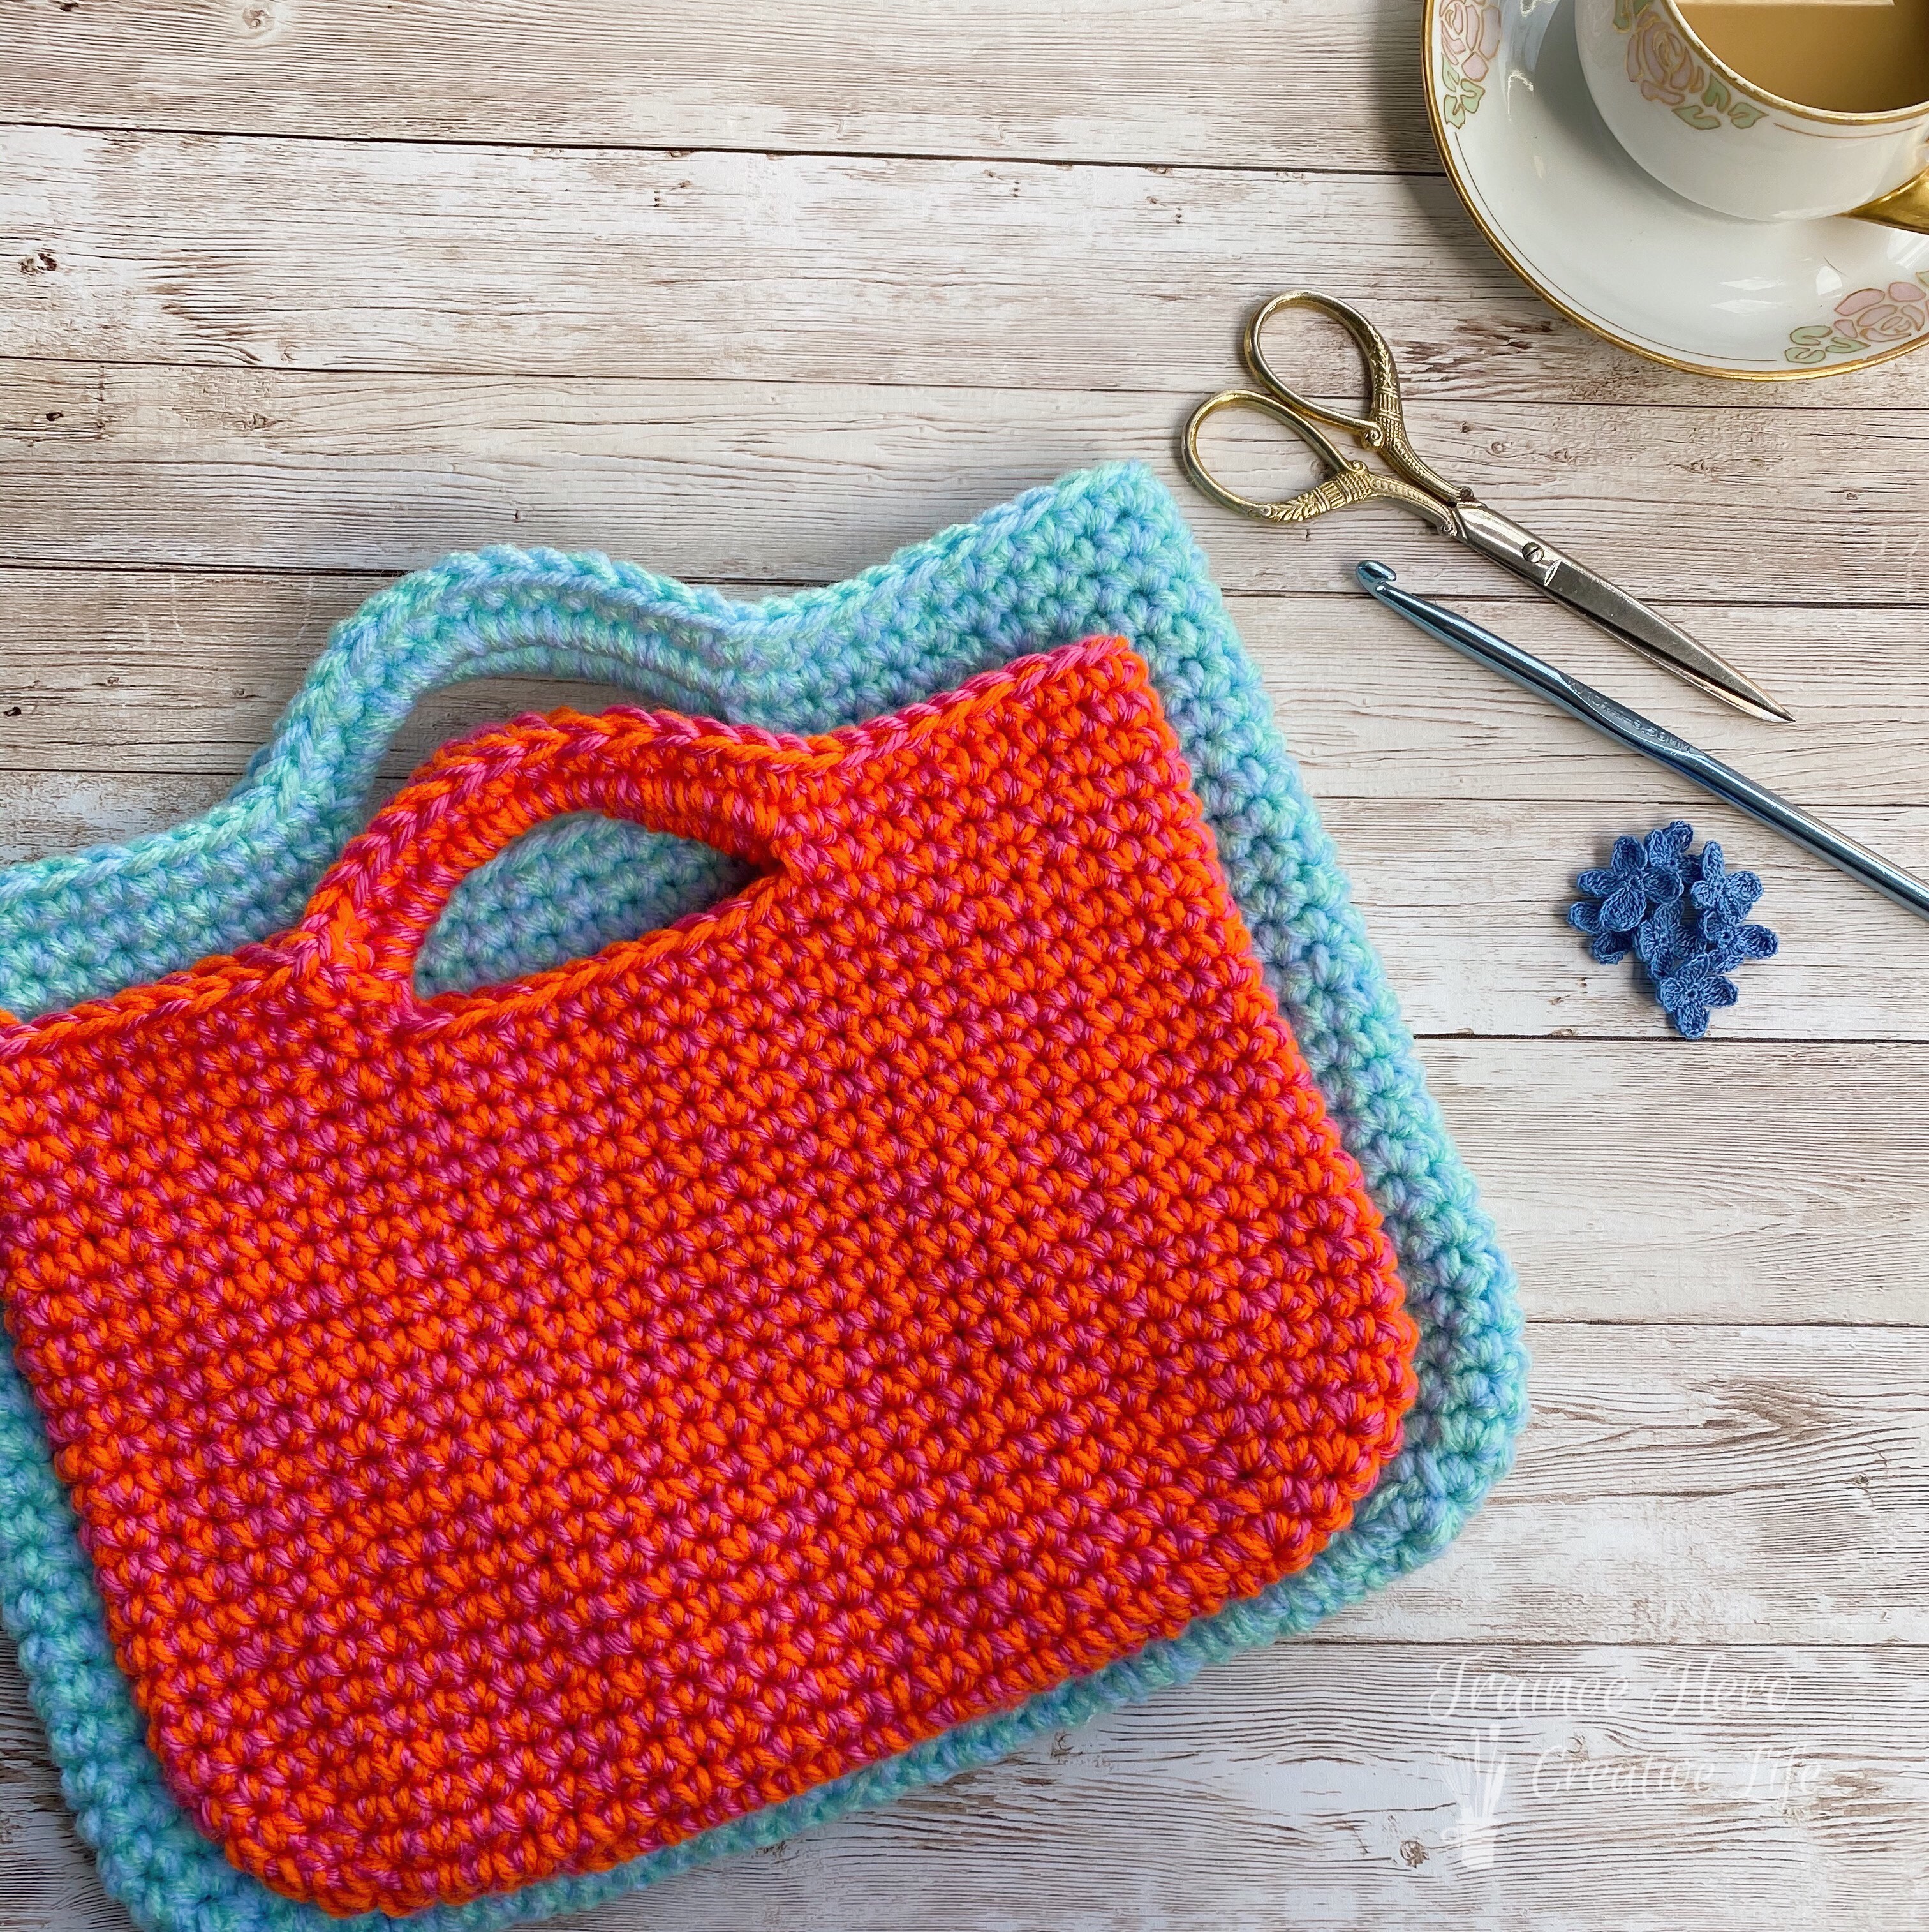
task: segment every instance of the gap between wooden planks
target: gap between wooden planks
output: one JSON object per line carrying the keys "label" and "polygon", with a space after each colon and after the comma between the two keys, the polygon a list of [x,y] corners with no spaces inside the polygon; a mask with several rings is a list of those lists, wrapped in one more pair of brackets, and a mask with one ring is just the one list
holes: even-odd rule
{"label": "gap between wooden planks", "polygon": [[[1191,394],[849,385],[355,374],[73,364],[16,358],[0,365],[0,562],[181,564],[398,572],[490,541],[606,549],[696,580],[830,581],[1062,472],[1116,458],[1147,461],[1167,480],[1230,590],[1350,590],[1355,562],[1376,553],[1436,590],[1487,596],[1510,579],[1394,506],[1375,506],[1283,529],[1217,509],[1179,477],[1174,448]],[[1433,400],[1410,410],[1415,440],[1444,471],[1637,592],[1663,602],[1894,604],[1929,597],[1929,410],[1716,410]],[[1285,431],[1254,419],[1228,429],[1228,452],[1291,490],[1315,474]]]}
{"label": "gap between wooden planks", "polygon": [[[1239,328],[1259,298],[1296,284],[1327,288],[1361,305],[1393,344],[1415,393],[1423,397],[1692,404],[1734,416],[1921,406],[1929,397],[1929,355],[1814,383],[1723,383],[1646,363],[1556,318],[1487,247],[1444,179],[1392,176],[1074,166],[992,160],[547,149],[141,134],[0,126],[0,354],[115,362],[586,376],[677,377],[1203,393],[1234,376]],[[1310,393],[1352,390],[1358,366],[1334,332],[1310,332],[1291,358]],[[1702,452],[1718,464],[1730,428]]]}
{"label": "gap between wooden planks", "polygon": [[[1763,914],[1782,934],[1783,956],[1745,975],[1745,1000],[1718,1022],[1722,1040],[1929,1039],[1929,1019],[1916,992],[1923,934],[1911,917],[1708,799],[1427,643],[1358,598],[1237,596],[1230,607],[1347,866],[1411,1024],[1421,1034],[1605,1036],[1662,1042],[1666,1022],[1629,968],[1600,968],[1563,920],[1574,872],[1604,858],[1613,836],[1682,813],[1766,882]],[[0,663],[0,859],[31,858],[160,828],[211,805],[266,738],[334,622],[354,609],[371,586],[358,578],[0,568],[0,635],[13,640]],[[1914,612],[1769,610],[1702,628],[1791,702],[1804,722],[1796,732],[1764,728],[1694,697],[1532,598],[1467,606],[1477,616],[1599,676],[1910,866],[1929,872],[1929,808],[1923,802],[1919,748],[1929,716]],[[517,710],[653,700],[650,694],[556,682],[486,680],[430,697],[409,717],[382,768],[391,785],[446,736]],[[1847,694],[1874,688],[1892,700],[1873,717]]]}
{"label": "gap between wooden planks", "polygon": [[[1929,1043],[1929,1018],[1919,989],[1923,934],[1910,916],[1732,814],[1659,788],[1640,806],[1481,800],[1417,810],[1413,800],[1329,799],[1319,805],[1409,1026],[1419,1038],[1534,1038],[1670,1045],[1667,1021],[1630,964],[1599,966],[1565,920],[1575,871],[1606,860],[1617,830],[1644,832],[1675,811],[1688,814],[1701,837],[1720,839],[1732,866],[1757,872],[1766,888],[1757,914],[1779,933],[1782,951],[1772,964],[1742,974],[1742,1004],[1717,1016],[1712,1043],[1680,1052],[1684,1076],[1706,1070],[1722,1045],[1811,1041],[1849,1048],[1884,1042]],[[0,773],[0,863],[62,854],[165,828],[205,810],[226,792],[231,780],[98,770]],[[1838,810],[1833,818],[1845,830],[1920,873],[1929,876],[1929,808]],[[634,693],[560,686],[538,688],[493,704],[478,691],[457,710],[430,706],[456,730],[527,709],[634,702]],[[1733,1148],[1736,1120],[1718,1116],[1702,1124]],[[1917,1118],[1907,1105],[1888,1124],[1899,1134]],[[408,769],[406,760],[391,761],[384,796]]]}
{"label": "gap between wooden planks", "polygon": [[[1630,970],[1593,968],[1557,920],[1573,859],[1539,827],[1567,822],[1579,846],[1582,817],[1482,808],[1472,830],[1497,832],[1505,850],[1543,856],[1548,896],[1451,912],[1397,898],[1400,879],[1420,878],[1466,866],[1463,821],[1430,838],[1409,830],[1443,813],[1346,801],[1326,814],[1421,1043],[1431,1088],[1500,1227],[1530,1313],[1564,1319],[1923,1324],[1929,1318],[1914,1257],[1929,1249],[1929,1208],[1920,1188],[1920,1149],[1929,1142],[1929,1058],[1909,964],[1921,938],[1898,912],[1893,931],[1826,873],[1787,881],[1757,847],[1732,847],[1769,873],[1771,897],[1762,910],[1782,923],[1788,958],[1750,970],[1741,1006],[1719,1016],[1715,1038],[1693,1046],[1673,1039]],[[0,812],[22,842],[0,856],[76,849],[93,839],[175,822],[213,802],[221,780],[46,776],[0,781]],[[1857,1037],[1829,1039],[1850,1022],[1868,1030]],[[1463,1038],[1506,1026],[1518,1037]],[[1919,842],[1929,830],[1918,813],[1907,824]]]}
{"label": "gap between wooden planks", "polygon": [[[1901,1928],[1926,1883],[1911,1822],[1929,1792],[1921,1760],[1929,1597],[1922,1580],[1929,1536],[1929,1330],[1550,1324],[1534,1328],[1535,1418],[1515,1470],[1447,1555],[1302,1640],[1240,1656],[1188,1685],[859,1821],[608,1910],[597,1925],[720,1925],[770,1912],[786,1928],[906,1923],[876,1916],[909,1897],[942,1898],[948,1928],[1076,1923],[1173,1929],[1254,1923],[1272,1891],[1290,1884],[1294,1924],[1385,1922],[1400,1906],[1479,1925],[1642,1924],[1643,1898],[1666,1873],[1669,1911],[1766,1865],[1787,1899],[1841,1894],[1835,1923]],[[0,1927],[117,1925],[59,1810],[10,1658],[0,1663],[0,1738],[13,1830],[0,1840]],[[1448,1766],[1478,1748],[1508,1756],[1516,1784],[1502,1809],[1510,1857],[1484,1882],[1448,1854],[1457,1808]],[[1562,1678],[1595,1686],[1591,1706],[1545,1702]],[[1707,1790],[1685,1790],[1661,1773],[1691,1765],[1706,1771]],[[1799,1784],[1763,1786],[1777,1766],[1811,1767]]]}
{"label": "gap between wooden planks", "polygon": [[[1919,1814],[1929,1795],[1919,1746],[1929,1708],[1923,1652],[1898,1646],[1528,1645],[1488,1638],[1462,1646],[1285,1642],[1209,1667],[1194,1681],[886,1807],[654,1886],[571,1922],[584,1932],[736,1932],[747,1924],[803,1932],[943,1928],[945,1932],[1222,1932],[1224,1927],[1319,1928],[1406,1923],[1523,1932],[1769,1924],[1847,1932],[1916,1932],[1929,1898],[1920,1856]],[[8,1762],[9,1832],[0,1840],[0,1926],[9,1932],[125,1932],[126,1917],[103,1894],[37,1750],[37,1730],[10,1655],[0,1660],[0,1759]],[[1492,1865],[1472,1868],[1460,1846],[1469,1818],[1486,1811],[1475,1780],[1503,1766],[1490,1799]]]}
{"label": "gap between wooden planks", "polygon": [[[1556,322],[1483,250],[1443,183],[1296,179],[1281,166],[1432,166],[1413,72],[1417,8],[1198,0],[1187,6],[774,7],[743,25],[690,6],[541,11],[507,0],[411,9],[178,1],[118,10],[89,3],[0,22],[10,116],[689,146],[845,146],[1202,164],[1197,178],[1094,169],[461,151],[420,166],[387,143],[1,140],[0,222],[55,259],[0,296],[0,340],[158,428],[97,468],[39,470],[41,430],[0,437],[26,521],[66,561],[207,561],[395,571],[486,534],[605,544],[695,575],[840,574],[1014,488],[1143,436],[1162,456],[1187,394],[1228,380],[1239,315],[1271,286],[1318,279],[1368,302],[1413,374],[1421,438],[1524,514],[1661,595],[1893,605],[1921,599],[1919,467],[1929,359],[1769,396],[1650,370]],[[596,1914],[596,1925],[1157,1928],[1430,1921],[1501,1928],[1756,1921],[1913,1928],[1922,1922],[1921,1657],[1887,1636],[1921,1625],[1922,1361],[1888,1330],[1566,1330],[1542,1325],[1527,1454],[1464,1550],[1361,1615],[1469,1633],[1703,1638],[1883,1636],[1874,1647],[1765,1652],[1808,1700],[1773,1735],[1826,1763],[1819,1800],[1523,1806],[1484,1879],[1441,1843],[1454,1811],[1438,1760],[1463,1740],[1424,1715],[1446,1648],[1346,1640],[1282,1648],[949,1790]],[[1428,1042],[1434,1078],[1541,1311],[1793,1321],[1921,1321],[1899,1255],[1920,1252],[1917,1050],[1626,1042]],[[1638,790],[1628,768],[1412,644],[1299,600],[1239,610],[1409,998],[1452,994],[1489,1030],[1562,1023],[1499,1000],[1565,944],[1529,892],[1480,892],[1483,848],[1560,866]],[[1798,680],[1813,730],[1768,751],[1896,840],[1920,836],[1910,613],[1697,610],[1691,621],[1742,660]],[[143,678],[187,739],[174,772],[16,779],[55,845],[87,815],[179,815],[250,748],[262,698],[191,701],[188,655],[132,650],[127,630],[112,671],[52,634],[23,663],[48,764],[93,674],[127,680],[130,736]],[[667,411],[657,446],[580,433],[562,378],[715,374],[836,383],[848,436],[762,395],[725,421]],[[56,359],[391,368],[397,382],[323,396],[320,442],[283,449],[289,386],[229,441],[155,382]],[[1906,1030],[1906,967],[1817,874],[1797,888],[1829,974],[1801,981],[1794,1024]],[[38,1768],[0,1852],[0,1926],[118,1924]],[[1187,502],[1228,582],[1337,586],[1353,544],[1275,554]],[[1729,1717],[1697,1728],[1578,1726],[1583,1762],[1706,1750],[1730,1770],[1763,1731]],[[768,550],[676,500],[707,421],[732,496],[753,473]],[[1038,388],[1043,430],[969,397],[951,413],[865,384]],[[1678,404],[1595,441],[1577,410],[1487,416],[1487,400]],[[1394,560],[1436,588],[1492,589],[1391,524]],[[1556,1653],[1562,1665],[1664,1674],[1697,1650]],[[1617,691],[1676,693],[1604,646]],[[1050,392],[1147,388],[1140,416]],[[1766,404],[1862,412],[1799,434]],[[437,368],[558,379],[445,389]],[[668,393],[639,387],[593,398],[616,416]],[[1308,380],[1337,388],[1343,366],[1314,346]],[[1582,668],[1585,633],[1539,629]],[[1538,606],[1492,607],[1533,641]],[[1537,1646],[1496,1661],[1523,1676],[1550,1654]],[[133,545],[94,551],[99,524],[134,532]],[[463,316],[468,274],[489,291],[485,315]],[[1334,74],[1359,111],[1330,112]]]}
{"label": "gap between wooden planks", "polygon": [[1452,1643],[1800,1644],[1910,1647],[1929,1644],[1929,1328],[1591,1322],[1531,1323],[1532,1417],[1514,1467],[1447,1552],[1289,1643]]}
{"label": "gap between wooden planks", "polygon": [[[0,566],[0,771],[232,778],[264,740],[328,637],[387,578],[317,572]],[[1353,798],[1647,806],[1698,795],[1412,630],[1354,590],[1331,595],[1232,595],[1228,607],[1310,787],[1323,804]],[[1929,730],[1929,628],[1922,611],[1907,608],[1664,607],[1755,674],[1797,712],[1796,728],[1762,725],[1690,689],[1574,617],[1491,571],[1481,594],[1456,600],[1468,614],[1565,664],[1786,792],[1829,810],[1913,810],[1929,805],[1921,749]],[[562,682],[509,680],[466,684],[427,697],[403,725],[385,769],[399,777],[446,736],[515,710],[636,700],[638,694]],[[1415,548],[1412,580],[1430,589],[1456,553],[1430,541]],[[689,571],[748,602],[795,586],[751,585]],[[73,836],[121,836],[135,820],[72,819]],[[433,562],[438,550],[403,550],[412,522],[394,541],[397,569]],[[325,551],[336,539],[319,530],[310,547]],[[1215,518],[1212,542],[1239,533]],[[720,514],[729,499],[720,485],[710,498]],[[1415,837],[1430,836],[1425,816],[1413,815]],[[48,820],[49,842],[70,836]]]}
{"label": "gap between wooden planks", "polygon": [[982,0],[965,11],[939,0],[776,0],[744,16],[692,0],[578,0],[568,10],[530,7],[525,0],[419,0],[400,16],[380,0],[340,0],[320,8],[283,1],[146,0],[140,6],[18,7],[0,22],[0,66],[11,70],[5,120],[360,137],[837,150],[1269,166],[1437,167],[1418,86],[1419,0]]}

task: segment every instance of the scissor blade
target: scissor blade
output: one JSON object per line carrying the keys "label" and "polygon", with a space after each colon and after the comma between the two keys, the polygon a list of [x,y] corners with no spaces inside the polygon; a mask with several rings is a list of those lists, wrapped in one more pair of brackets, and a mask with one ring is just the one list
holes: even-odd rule
{"label": "scissor blade", "polygon": [[1700,689],[1751,715],[1774,721],[1793,722],[1793,716],[1737,668],[1637,598],[1478,501],[1463,499],[1455,509],[1463,541]]}
{"label": "scissor blade", "polygon": [[1545,586],[1550,594],[1616,634],[1640,651],[1706,692],[1754,715],[1778,722],[1793,722],[1792,715],[1745,674],[1648,606],[1571,560],[1561,556]]}

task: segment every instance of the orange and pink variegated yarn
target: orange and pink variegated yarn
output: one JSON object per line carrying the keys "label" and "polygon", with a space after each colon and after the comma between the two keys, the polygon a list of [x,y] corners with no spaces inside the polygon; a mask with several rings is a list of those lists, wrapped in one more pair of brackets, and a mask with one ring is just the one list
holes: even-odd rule
{"label": "orange and pink variegated yarn", "polygon": [[[1121,639],[1098,638],[1013,662],[875,722],[807,738],[634,710],[523,719],[445,749],[346,850],[292,931],[172,978],[0,1031],[0,1223],[8,1321],[101,1584],[113,1641],[172,1792],[244,1871],[334,1913],[457,1904],[558,1875],[598,1872],[776,1804],[1137,1652],[1301,1570],[1343,1525],[1399,1445],[1415,1346],[1391,1244],[1266,982],[1146,667]],[[702,841],[754,866],[754,882],[725,903],[507,987],[418,998],[415,958],[457,880],[542,820],[589,809]]]}

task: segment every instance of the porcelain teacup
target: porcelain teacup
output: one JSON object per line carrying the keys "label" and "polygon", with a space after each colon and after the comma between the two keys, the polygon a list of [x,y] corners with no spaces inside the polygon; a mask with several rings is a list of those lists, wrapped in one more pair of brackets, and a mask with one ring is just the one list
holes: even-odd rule
{"label": "porcelain teacup", "polygon": [[1929,233],[1929,100],[1880,112],[1847,112],[1799,105],[1758,87],[1717,57],[1683,17],[1679,0],[1576,0],[1576,23],[1582,66],[1596,106],[1614,136],[1643,169],[1683,197],[1719,212],[1747,219],[1779,222],[1845,213]]}

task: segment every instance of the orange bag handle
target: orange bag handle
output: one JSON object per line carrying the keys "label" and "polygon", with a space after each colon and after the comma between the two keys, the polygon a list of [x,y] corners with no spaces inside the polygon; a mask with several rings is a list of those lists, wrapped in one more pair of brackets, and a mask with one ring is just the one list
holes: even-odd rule
{"label": "orange bag handle", "polygon": [[411,992],[415,958],[460,881],[538,824],[553,817],[589,809],[702,842],[761,866],[781,861],[789,813],[807,805],[798,784],[839,763],[842,748],[831,743],[620,706],[595,717],[565,710],[485,730],[440,752],[349,846],[316,889],[298,931],[320,943],[321,962],[373,975],[399,991]]}

